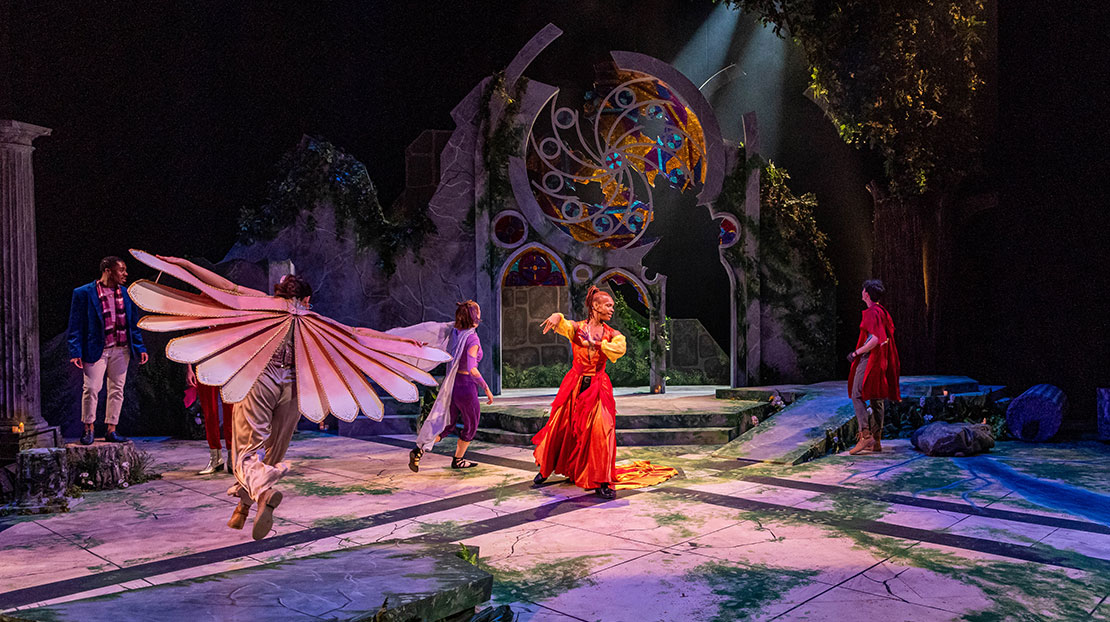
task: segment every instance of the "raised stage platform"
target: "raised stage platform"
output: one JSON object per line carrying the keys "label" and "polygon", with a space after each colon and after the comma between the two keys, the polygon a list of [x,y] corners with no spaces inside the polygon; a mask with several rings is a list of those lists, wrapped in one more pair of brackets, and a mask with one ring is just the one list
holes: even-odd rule
{"label": "raised stage platform", "polygon": [[[617,442],[619,446],[718,445],[715,456],[791,464],[796,464],[842,449],[854,440],[855,428],[844,379],[808,385],[792,384],[737,388],[710,385],[669,387],[665,394],[652,394],[647,387],[623,387],[615,389],[617,408]],[[505,445],[530,446],[532,436],[545,425],[557,388],[507,389],[490,406],[483,405],[477,440]],[[976,380],[962,376],[903,376],[901,384],[904,399],[949,395],[960,398],[996,394],[998,387],[980,385]],[[382,423],[361,418],[352,423],[340,423],[339,434],[359,438],[414,433],[419,413],[418,404],[393,404]],[[772,404],[773,397],[779,397],[786,407],[778,411]]]}

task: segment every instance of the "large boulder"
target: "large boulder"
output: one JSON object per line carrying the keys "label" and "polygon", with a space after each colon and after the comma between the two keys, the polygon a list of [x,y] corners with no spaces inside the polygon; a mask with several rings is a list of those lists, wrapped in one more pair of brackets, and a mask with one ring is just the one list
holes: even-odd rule
{"label": "large boulder", "polygon": [[929,456],[967,456],[988,451],[995,445],[990,426],[982,424],[936,422],[918,428],[910,438],[913,446]]}

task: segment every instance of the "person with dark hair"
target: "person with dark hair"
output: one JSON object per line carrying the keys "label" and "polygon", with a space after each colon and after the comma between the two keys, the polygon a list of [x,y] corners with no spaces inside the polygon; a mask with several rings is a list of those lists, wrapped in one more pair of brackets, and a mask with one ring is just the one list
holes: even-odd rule
{"label": "person with dark hair", "polygon": [[565,475],[581,488],[594,490],[597,495],[605,499],[615,499],[615,487],[634,488],[664,481],[677,472],[670,467],[655,467],[646,462],[639,462],[628,468],[616,468],[616,408],[612,383],[605,370],[607,362],[614,362],[626,353],[626,341],[624,335],[604,323],[612,319],[614,308],[613,296],[592,286],[587,292],[585,304],[588,319],[580,322],[569,321],[560,313],[554,313],[542,323],[543,333],[552,330],[572,341],[573,365],[566,375],[552,404],[548,422],[533,438],[535,460],[540,470],[533,482],[540,486],[553,472]]}
{"label": "person with dark hair", "polygon": [[[900,401],[899,379],[900,363],[894,339],[894,326],[890,313],[879,303],[886,291],[881,280],[868,280],[863,285],[861,297],[867,308],[863,311],[857,347],[847,357],[851,365],[848,388],[859,428],[857,444],[849,450],[849,454],[855,455],[865,451],[881,452],[881,440],[886,400]],[[870,413],[867,407],[866,401],[870,401]]]}
{"label": "person with dark hair", "polygon": [[[481,320],[481,309],[475,301],[469,300],[457,304],[454,323],[443,323],[440,340],[430,342],[433,347],[439,347],[443,334],[447,337],[442,349],[451,354],[452,358],[432,409],[418,432],[416,446],[409,454],[409,469],[418,473],[421,456],[444,437],[457,432],[458,440],[451,464],[452,469],[462,469],[477,466],[474,462],[465,459],[465,454],[477,431],[480,417],[479,387],[485,392],[487,405],[493,403],[493,394],[477,368],[483,354],[476,329]],[[392,333],[409,329],[395,329]],[[457,427],[461,423],[463,428],[457,431]]]}
{"label": "person with dark hair", "polygon": [[109,442],[123,442],[128,440],[116,432],[124,396],[124,389],[129,362],[133,356],[137,356],[141,365],[149,360],[138,325],[138,312],[127,292],[126,283],[128,275],[126,265],[119,257],[111,256],[102,259],[99,265],[101,278],[73,290],[67,335],[70,360],[83,374],[81,419],[84,425],[84,433],[80,440],[82,445],[91,445],[94,440],[94,427],[100,391],[107,375],[107,401],[105,419],[107,426],[105,440]]}
{"label": "person with dark hair", "polygon": [[289,469],[283,461],[300,415],[318,423],[330,414],[350,423],[361,413],[376,421],[385,415],[376,387],[403,402],[419,401],[419,392],[414,383],[433,386],[437,383],[427,371],[450,358],[446,353],[406,337],[398,337],[366,327],[352,327],[310,310],[311,286],[298,276],[286,276],[274,287],[274,296],[240,285],[182,258],[158,256],[134,248],[131,253],[144,264],[200,290],[196,295],[153,281],[140,281],[131,288],[135,303],[150,314],[141,319],[142,328],[159,332],[196,331],[171,340],[166,348],[167,359],[194,365],[198,383],[220,387],[221,399],[233,404],[232,470],[237,480],[227,493],[240,499],[227,525],[242,529],[252,505],[258,503],[252,533],[255,540],[267,536],[273,525],[273,513],[284,495],[273,486]]}
{"label": "person with dark hair", "polygon": [[[233,406],[232,417],[231,469],[237,481],[228,491],[229,496],[238,496],[240,500],[228,523],[229,528],[239,529],[243,528],[253,502],[259,505],[252,528],[252,535],[255,540],[264,538],[273,526],[273,510],[282,502],[283,494],[272,487],[289,469],[283,462],[300,416],[296,378],[294,332],[287,331],[265,368],[244,399]],[[289,273],[274,286],[274,296],[291,300],[296,307],[308,309],[312,287],[301,277]]]}

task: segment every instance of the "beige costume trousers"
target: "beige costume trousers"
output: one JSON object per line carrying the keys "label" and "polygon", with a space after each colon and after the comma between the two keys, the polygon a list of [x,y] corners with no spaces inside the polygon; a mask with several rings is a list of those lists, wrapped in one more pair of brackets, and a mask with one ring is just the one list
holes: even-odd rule
{"label": "beige costume trousers", "polygon": [[100,359],[92,363],[84,362],[82,367],[83,381],[81,419],[84,424],[94,424],[99,400],[99,393],[104,385],[105,377],[107,375],[106,413],[105,420],[107,424],[116,425],[118,423],[124,397],[124,390],[130,357],[130,348],[126,345],[105,348]]}
{"label": "beige costume trousers", "polygon": [[867,413],[867,403],[862,398],[862,391],[870,352],[860,356],[852,387],[851,398],[857,421],[860,430],[869,429],[876,438],[881,438],[885,412],[885,400],[879,399],[870,399],[871,413]]}
{"label": "beige costume trousers", "polygon": [[280,366],[271,361],[242,402],[234,404],[232,412],[232,467],[238,483],[229,490],[230,495],[238,495],[240,489],[245,490],[253,501],[257,501],[260,495],[271,488],[289,469],[283,461],[299,418],[294,368]]}

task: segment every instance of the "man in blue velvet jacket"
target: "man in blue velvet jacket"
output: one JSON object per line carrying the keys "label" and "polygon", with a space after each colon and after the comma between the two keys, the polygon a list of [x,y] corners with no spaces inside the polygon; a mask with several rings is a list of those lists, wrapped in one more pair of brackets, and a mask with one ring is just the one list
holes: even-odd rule
{"label": "man in blue velvet jacket", "polygon": [[137,355],[141,365],[149,361],[141,333],[137,326],[138,313],[126,290],[127,267],[119,257],[109,256],[100,261],[101,278],[73,291],[67,337],[71,362],[83,372],[82,419],[85,430],[80,442],[86,446],[93,443],[93,433],[99,394],[107,374],[106,434],[104,439],[109,442],[123,442],[127,440],[116,432],[123,401],[127,370],[132,355]]}

